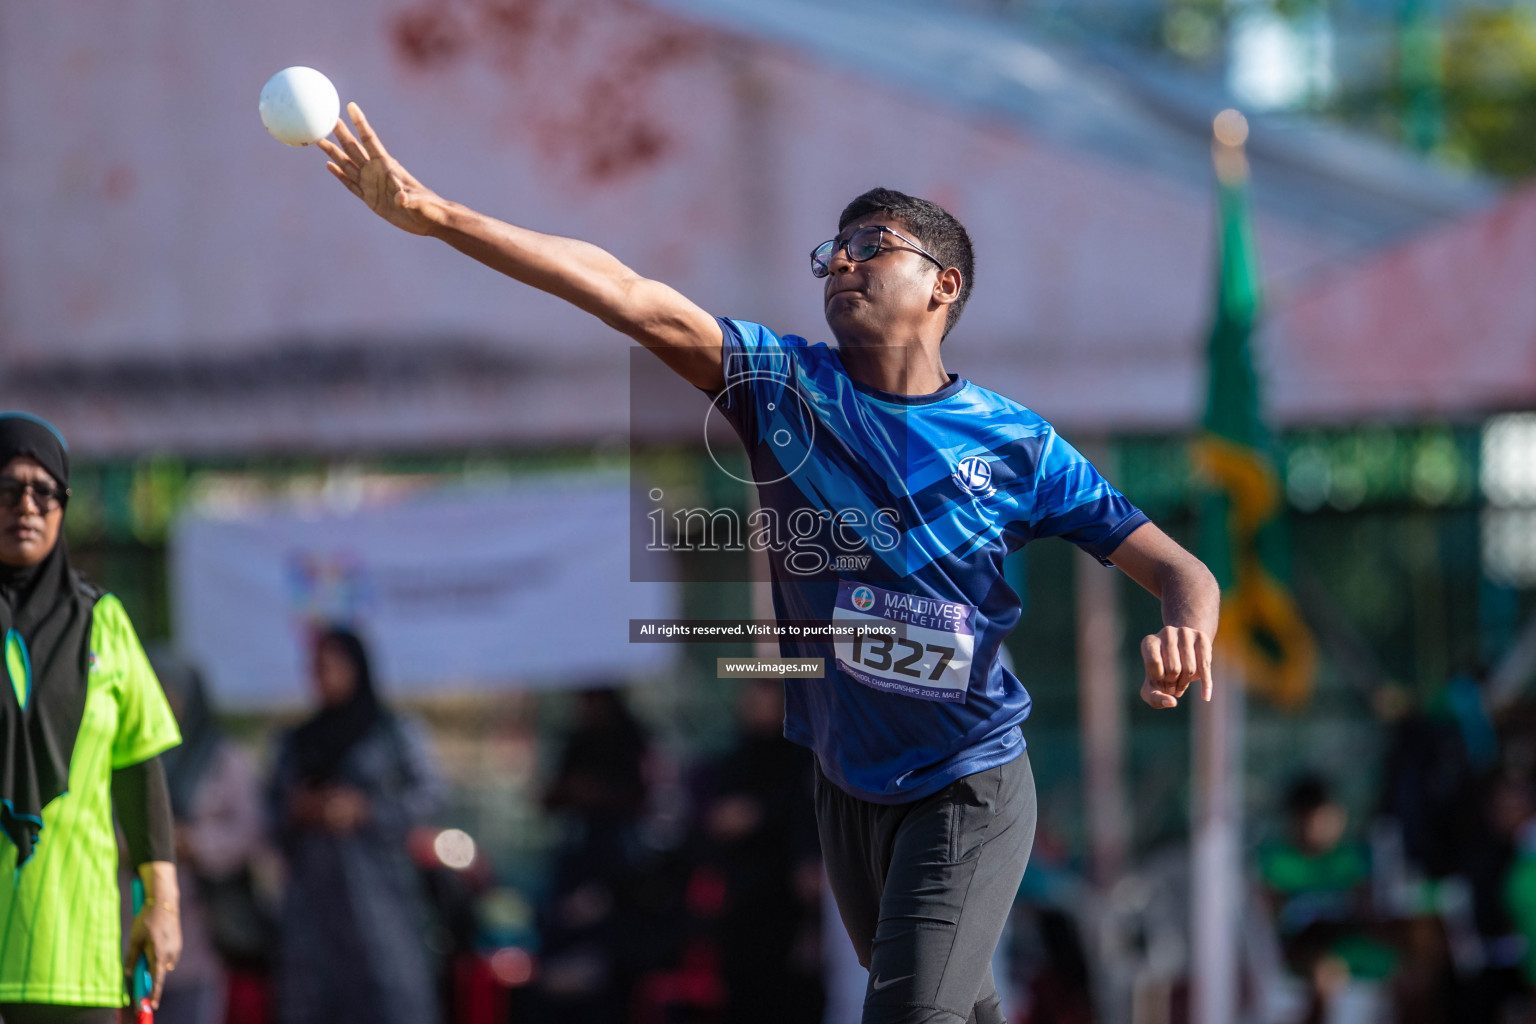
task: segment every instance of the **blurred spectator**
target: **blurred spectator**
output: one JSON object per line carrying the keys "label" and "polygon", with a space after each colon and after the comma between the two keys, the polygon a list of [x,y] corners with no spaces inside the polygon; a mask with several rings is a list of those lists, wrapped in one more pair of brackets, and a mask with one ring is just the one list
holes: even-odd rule
{"label": "blurred spectator", "polygon": [[1285,812],[1288,829],[1286,839],[1263,849],[1260,857],[1261,879],[1271,895],[1282,936],[1296,936],[1316,923],[1346,920],[1361,912],[1370,869],[1366,852],[1360,845],[1344,842],[1348,819],[1347,811],[1332,798],[1325,783],[1313,775],[1294,780],[1285,797]]}
{"label": "blurred spectator", "polygon": [[[1519,920],[1521,898],[1514,890],[1522,889],[1510,871],[1520,855],[1519,846],[1536,832],[1536,805],[1529,784],[1513,776],[1500,779],[1490,787],[1484,840],[1475,851],[1468,870],[1476,931],[1481,941],[1481,969],[1463,981],[1457,1003],[1457,1024],[1503,1024],[1512,1019],[1509,1012],[1530,988],[1526,978],[1534,961],[1528,958],[1536,917]],[[1535,907],[1526,907],[1527,916]]]}
{"label": "blurred spectator", "polygon": [[1406,857],[1427,875],[1436,879],[1462,871],[1483,835],[1480,794],[1497,757],[1496,738],[1488,719],[1480,687],[1470,676],[1458,676],[1432,696],[1423,711],[1414,709],[1408,696],[1397,686],[1384,687],[1376,699],[1378,713],[1393,724],[1386,758],[1381,812],[1400,823]]}
{"label": "blurred spectator", "polygon": [[167,977],[157,1019],[162,1024],[218,1024],[225,1019],[226,980],[223,960],[228,956],[244,966],[263,958],[271,935],[253,889],[249,863],[262,835],[257,776],[251,758],[219,728],[198,669],[167,651],[155,651],[151,660],[182,734],[182,744],[163,755],[175,827],[177,866],[182,902],[183,954],[175,972]]}
{"label": "blurred spectator", "polygon": [[821,870],[812,799],[813,777],[809,750],[783,738],[784,690],[778,680],[764,679],[745,684],[738,699],[739,740],[734,750],[702,768],[700,814],[704,861],[722,874],[724,889],[718,928],[722,975],[727,991],[724,1019],[734,1024],[769,1024],[820,1020],[824,997],[820,979],[820,922]]}
{"label": "blurred spectator", "polygon": [[438,802],[439,778],[426,738],[418,727],[387,709],[376,694],[365,649],[355,633],[334,627],[319,636],[313,648],[313,680],[321,707],[317,713],[282,739],[269,792],[269,808],[276,836],[288,861],[288,880],[282,911],[276,981],[280,1024],[432,1024],[441,1016],[432,971],[423,941],[423,899],[418,872],[407,857],[406,838],[410,828],[430,814]]}
{"label": "blurred spectator", "polygon": [[1394,950],[1365,934],[1370,917],[1369,895],[1370,861],[1365,846],[1345,840],[1349,814],[1333,797],[1323,779],[1311,775],[1295,779],[1284,798],[1288,829],[1286,839],[1260,850],[1260,879],[1273,912],[1288,965],[1308,983],[1310,991],[1308,1020],[1326,1020],[1326,1009],[1355,978],[1376,981],[1390,977],[1399,962]]}
{"label": "blurred spectator", "polygon": [[567,811],[582,819],[631,820],[642,810],[646,795],[643,766],[648,744],[645,733],[616,689],[606,688],[579,692],[575,727],[567,738],[557,773],[545,798],[546,810]]}
{"label": "blurred spectator", "polygon": [[1028,866],[1015,901],[993,973],[1006,1009],[1012,1004],[1009,1020],[1030,1024],[1093,1024],[1095,1019],[1091,972],[1082,929],[1091,887],[1073,865],[1070,848],[1053,829],[1049,816],[1041,815]]}
{"label": "blurred spectator", "polygon": [[548,1019],[566,1024],[611,1024],[625,1019],[645,945],[659,945],[659,936],[646,935],[635,906],[636,896],[643,896],[640,877],[644,855],[636,830],[648,791],[645,768],[649,743],[645,732],[617,690],[605,688],[581,692],[577,698],[577,716],[544,801],[546,809],[564,815],[564,837],[559,847],[549,900],[542,916],[543,966],[539,986]]}
{"label": "blurred spectator", "polygon": [[1501,810],[1508,816],[1513,840],[1512,859],[1508,869],[1504,890],[1505,905],[1515,931],[1525,939],[1521,967],[1528,985],[1536,985],[1536,805],[1527,786],[1512,786],[1501,802],[1507,805]]}
{"label": "blurred spectator", "polygon": [[[1455,967],[1444,998],[1458,1024],[1506,1022],[1509,1007],[1525,987],[1519,965],[1524,947],[1506,901],[1506,883],[1519,833],[1532,808],[1523,769],[1510,770],[1522,747],[1520,717],[1506,709],[1499,732],[1495,731],[1484,687],[1485,671],[1457,675],[1431,695],[1420,711],[1405,690],[1392,684],[1378,689],[1374,699],[1377,713],[1391,729],[1383,781],[1382,816],[1376,824],[1376,882],[1378,911],[1390,911],[1403,921],[1433,911]],[[1420,926],[1416,944],[1399,944],[1414,961],[1397,976],[1399,1006],[1425,1001],[1409,990],[1421,982],[1434,955],[1428,931]]]}

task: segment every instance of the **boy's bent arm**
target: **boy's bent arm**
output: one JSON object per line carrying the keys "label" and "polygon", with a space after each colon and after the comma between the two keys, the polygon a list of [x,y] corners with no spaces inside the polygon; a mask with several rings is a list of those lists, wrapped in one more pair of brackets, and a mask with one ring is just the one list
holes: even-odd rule
{"label": "boy's bent arm", "polygon": [[1140,697],[1153,708],[1173,708],[1190,684],[1199,680],[1201,697],[1211,700],[1213,684],[1211,669],[1212,646],[1220,617],[1220,591],[1215,579],[1205,565],[1150,522],[1134,530],[1109,557],[1114,564],[1161,601],[1164,629],[1143,638],[1140,646],[1146,674]]}
{"label": "boy's bent arm", "polygon": [[339,120],[334,133],[339,143],[321,140],[320,147],[330,158],[329,171],[379,216],[409,233],[434,236],[501,273],[567,301],[655,352],[667,365],[696,386],[712,390],[721,387],[722,329],[714,318],[668,285],[642,277],[602,248],[576,239],[544,234],[509,224],[446,200],[424,186],[390,156],[356,104],[349,104],[348,112],[357,128],[356,136]]}

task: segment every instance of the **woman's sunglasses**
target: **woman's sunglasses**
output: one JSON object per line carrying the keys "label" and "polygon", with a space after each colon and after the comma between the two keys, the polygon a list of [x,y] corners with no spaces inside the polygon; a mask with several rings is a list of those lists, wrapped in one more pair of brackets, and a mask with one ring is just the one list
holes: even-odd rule
{"label": "woman's sunglasses", "polygon": [[830,275],[830,263],[839,250],[844,250],[852,262],[864,262],[870,260],[883,249],[891,247],[884,244],[884,235],[888,234],[904,243],[914,251],[928,259],[943,270],[945,265],[915,242],[887,227],[877,225],[860,229],[841,242],[834,238],[818,245],[811,253],[811,271],[814,277],[820,279]]}
{"label": "woman's sunglasses", "polygon": [[70,497],[70,490],[48,483],[32,481],[24,481],[14,477],[0,477],[0,507],[11,509],[20,507],[25,495],[30,492],[38,509],[45,513],[50,512],[62,505]]}

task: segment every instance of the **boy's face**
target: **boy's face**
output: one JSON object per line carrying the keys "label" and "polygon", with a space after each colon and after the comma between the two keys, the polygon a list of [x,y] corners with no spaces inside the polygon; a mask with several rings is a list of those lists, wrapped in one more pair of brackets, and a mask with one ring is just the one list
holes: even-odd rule
{"label": "boy's face", "polygon": [[[831,331],[841,344],[880,345],[888,340],[899,343],[909,342],[918,329],[935,317],[944,318],[948,305],[935,302],[940,270],[933,262],[887,232],[882,249],[868,261],[854,262],[840,247],[829,263],[830,272],[824,281],[824,313]],[[878,211],[849,223],[834,236],[839,244],[862,228],[883,225],[922,243],[902,222]]]}

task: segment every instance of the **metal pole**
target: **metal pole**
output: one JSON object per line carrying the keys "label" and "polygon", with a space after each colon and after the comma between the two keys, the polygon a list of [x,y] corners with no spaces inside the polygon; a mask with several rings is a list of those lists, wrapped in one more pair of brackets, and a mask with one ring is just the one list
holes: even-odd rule
{"label": "metal pole", "polygon": [[1194,829],[1192,845],[1191,910],[1191,943],[1192,1024],[1235,1024],[1238,1018],[1239,916],[1243,891],[1241,809],[1245,691],[1241,678],[1233,670],[1222,670],[1209,704],[1190,695],[1184,699],[1194,699]]}
{"label": "metal pole", "polygon": [[1084,552],[1076,558],[1076,606],[1081,758],[1089,840],[1091,880],[1103,891],[1117,882],[1124,868],[1130,829],[1124,783],[1124,695],[1121,688],[1119,657],[1124,627],[1117,601],[1118,573],[1105,567]]}

